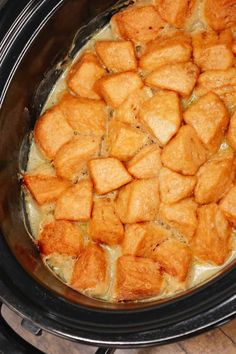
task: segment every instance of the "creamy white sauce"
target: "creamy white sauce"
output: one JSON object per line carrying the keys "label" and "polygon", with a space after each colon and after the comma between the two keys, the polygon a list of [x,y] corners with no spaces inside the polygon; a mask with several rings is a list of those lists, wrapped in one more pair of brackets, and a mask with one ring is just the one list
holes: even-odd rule
{"label": "creamy white sauce", "polygon": [[[190,272],[186,284],[179,283],[176,279],[165,273],[165,280],[163,286],[163,291],[160,295],[141,301],[151,301],[168,297],[185,290],[202,284],[217,275],[228,266],[236,263],[236,237],[234,233],[233,238],[233,250],[230,256],[223,266],[216,266],[204,263],[200,263],[195,260]],[[67,88],[65,79],[72,65],[84,51],[88,49],[93,50],[95,41],[98,40],[105,40],[114,39],[115,37],[111,30],[110,25],[107,25],[89,41],[78,53],[72,62],[68,66],[60,77],[49,95],[46,103],[42,110],[42,113],[57,103]],[[35,242],[43,225],[53,220],[54,204],[47,205],[39,207],[30,195],[26,192],[26,205],[27,215],[31,228],[31,237]],[[43,258],[45,264],[55,276],[68,285],[72,275],[75,258],[54,254]],[[45,159],[37,147],[34,141],[32,141],[29,154],[27,169],[28,172],[35,173],[40,171],[41,174],[51,175],[55,175],[55,171],[49,161]],[[114,287],[116,260],[121,253],[120,247],[113,247],[103,246],[107,252],[110,265],[109,272],[110,283],[109,288],[103,298],[104,301],[109,301]],[[187,24],[188,30],[197,30],[205,28],[205,24],[192,17]],[[87,229],[87,223],[77,223],[84,236],[85,244],[88,240]],[[184,109],[194,102],[197,98],[194,93],[188,100],[182,100]],[[150,4],[150,0],[136,2],[138,5],[143,4]],[[198,1],[198,13],[201,13],[202,1]],[[109,197],[115,197],[116,193],[110,193]]]}

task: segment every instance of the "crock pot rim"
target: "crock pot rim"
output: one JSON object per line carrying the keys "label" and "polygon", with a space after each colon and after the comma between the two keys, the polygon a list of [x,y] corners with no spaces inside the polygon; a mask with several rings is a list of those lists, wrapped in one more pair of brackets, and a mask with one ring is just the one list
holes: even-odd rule
{"label": "crock pot rim", "polygon": [[[172,339],[168,338],[163,339],[151,339],[150,341],[140,340],[138,341],[136,337],[134,337],[134,342],[122,342],[121,339],[119,340],[120,335],[117,336],[118,340],[114,341],[104,341],[100,339],[91,339],[88,337],[92,334],[90,332],[86,334],[83,338],[78,336],[72,337],[67,332],[65,335],[65,328],[60,330],[55,330],[56,324],[59,325],[51,318],[47,318],[48,324],[45,328],[45,319],[44,324],[37,320],[33,319],[40,327],[45,329],[50,332],[52,332],[67,338],[77,340],[84,343],[102,346],[130,347],[130,345],[141,346],[154,345],[158,343],[163,343],[167,341],[176,340],[176,335]],[[230,317],[234,316],[236,312],[235,299],[236,295],[235,294],[235,285],[232,289],[234,294],[227,295],[222,303],[219,302],[217,306],[213,309],[211,308],[207,308],[210,315],[211,320],[206,324],[192,330],[195,333],[200,332],[206,328],[206,327],[214,325],[220,321],[225,320]],[[15,294],[12,294],[9,288],[1,280],[0,283],[1,284],[0,288],[2,293],[0,295],[1,300],[5,303],[11,308],[23,316],[28,318],[32,320],[32,316],[30,316],[32,309],[27,306],[22,302],[20,303],[18,298],[17,300]],[[211,310],[212,311],[222,310],[221,306],[227,309],[227,313],[221,312],[221,318],[213,319]],[[224,273],[209,283],[203,286],[206,289],[212,285],[218,282],[228,274]],[[140,338],[144,338],[149,333],[146,331],[136,332],[135,336],[140,335]],[[181,339],[191,334],[186,332],[181,336],[179,333],[177,336]],[[50,3],[50,0],[44,0],[40,1],[40,5],[44,5],[46,2]],[[234,276],[236,274],[236,270],[234,265],[234,269],[229,270],[227,273],[234,272]],[[58,7],[57,6],[52,8],[51,15],[55,12]],[[7,91],[7,88],[1,97],[1,104],[3,101],[4,95]],[[201,321],[197,324],[202,323],[205,314],[201,314]],[[192,292],[194,293],[198,293],[202,287]],[[0,242],[4,243],[3,236],[1,236]],[[140,313],[145,312],[145,308],[144,310],[136,310]],[[230,307],[230,312],[229,309],[229,302],[235,306]],[[11,71],[11,80],[15,72]],[[64,1],[65,0],[60,0],[60,7]],[[154,305],[149,307],[150,309],[157,306]],[[5,83],[8,85],[10,83],[9,80]],[[18,66],[14,66],[14,70],[16,70]],[[52,1],[51,2],[57,3],[58,6],[58,2]],[[157,329],[154,330],[154,332],[157,333]],[[28,46],[23,49],[27,50]],[[9,53],[5,52],[5,56]],[[124,334],[122,334],[122,338],[124,338]],[[27,16],[26,18],[26,25],[27,23]],[[37,31],[35,29],[34,35]],[[189,319],[188,320],[188,324],[190,324]],[[167,330],[165,327],[165,334]],[[114,312],[110,309],[111,313]],[[110,312],[106,310],[105,312]],[[17,64],[19,65],[20,61]],[[2,58],[4,59],[4,55]],[[1,262],[0,266],[2,266]],[[33,3],[34,1],[30,2]],[[185,323],[186,326],[186,320]]]}

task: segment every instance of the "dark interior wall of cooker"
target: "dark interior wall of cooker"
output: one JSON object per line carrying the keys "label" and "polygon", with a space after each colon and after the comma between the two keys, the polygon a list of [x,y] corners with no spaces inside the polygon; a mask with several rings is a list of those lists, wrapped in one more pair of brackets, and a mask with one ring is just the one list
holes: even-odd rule
{"label": "dark interior wall of cooker", "polygon": [[[19,170],[19,155],[23,139],[31,130],[46,98],[61,70],[55,70],[55,66],[65,57],[69,50],[76,32],[83,25],[87,23],[98,14],[108,8],[114,1],[95,0],[91,1],[79,0],[69,0],[64,2],[57,12],[46,24],[36,37],[20,63],[11,82],[4,100],[0,114],[0,129],[1,133],[0,148],[0,221],[3,234],[11,250],[23,267],[41,283],[68,298],[86,304],[92,304],[93,301],[77,294],[62,284],[47,271],[43,265],[36,250],[26,232],[22,217],[21,190],[17,174]],[[98,24],[102,25],[108,18],[104,17],[81,32],[75,40],[76,47],[72,52],[72,56],[83,44],[83,40]]]}

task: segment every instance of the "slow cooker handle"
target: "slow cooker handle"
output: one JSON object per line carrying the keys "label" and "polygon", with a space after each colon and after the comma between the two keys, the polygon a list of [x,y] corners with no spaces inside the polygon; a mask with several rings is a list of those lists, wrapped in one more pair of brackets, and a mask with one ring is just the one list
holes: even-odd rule
{"label": "slow cooker handle", "polygon": [[114,353],[116,349],[114,348],[99,348],[96,352],[95,354],[112,354]]}
{"label": "slow cooker handle", "polygon": [[[41,351],[37,349],[26,341],[15,332],[8,324],[3,317],[1,311],[2,305],[0,302],[0,353],[7,354],[46,354]],[[96,352],[95,354],[112,354],[115,352],[115,348],[99,348]]]}
{"label": "slow cooker handle", "polygon": [[37,349],[20,337],[7,323],[3,317],[1,311],[2,304],[0,302],[0,353],[7,354],[33,354],[31,353],[40,354],[44,354],[43,352]]}

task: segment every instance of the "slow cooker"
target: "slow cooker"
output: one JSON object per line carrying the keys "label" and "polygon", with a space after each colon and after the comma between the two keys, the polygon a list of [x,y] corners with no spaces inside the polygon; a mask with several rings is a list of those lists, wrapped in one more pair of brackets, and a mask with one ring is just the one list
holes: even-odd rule
{"label": "slow cooker", "polygon": [[[67,61],[72,59],[80,48],[93,33],[107,23],[112,15],[130,2],[107,0],[24,0],[19,1],[3,0],[0,4],[0,163],[0,223],[1,227],[0,248],[0,301],[36,327],[67,339],[101,347],[98,353],[108,353],[119,347],[125,348],[158,345],[181,339],[199,333],[233,318],[236,313],[236,263],[230,265],[219,275],[203,285],[177,296],[161,302],[122,304],[111,304],[88,298],[73,291],[57,280],[43,265],[38,253],[27,234],[27,226],[24,221],[24,207],[21,196],[21,188],[17,174],[26,164],[27,160],[29,135],[48,95],[54,84],[65,68]],[[32,348],[21,340],[1,317],[0,324],[0,353],[32,353]]]}

